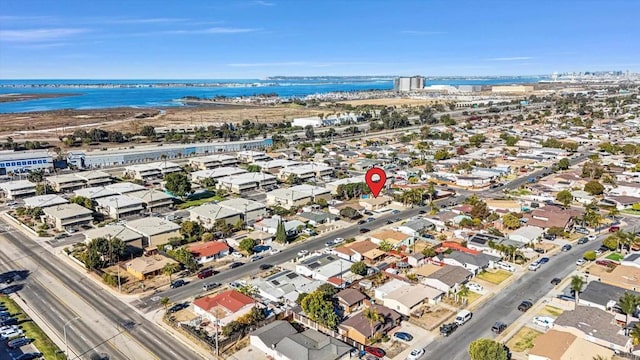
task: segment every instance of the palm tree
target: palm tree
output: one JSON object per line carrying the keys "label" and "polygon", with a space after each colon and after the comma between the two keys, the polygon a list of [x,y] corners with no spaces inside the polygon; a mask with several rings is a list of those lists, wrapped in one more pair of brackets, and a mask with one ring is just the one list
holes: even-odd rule
{"label": "palm tree", "polygon": [[172,281],[172,274],[176,273],[179,269],[179,268],[178,264],[174,263],[166,263],[161,270],[164,275],[168,275],[169,276],[170,284]]}
{"label": "palm tree", "polygon": [[625,322],[628,326],[629,320],[629,315],[634,313],[637,307],[640,302],[640,299],[634,295],[628,292],[625,292],[618,302],[619,306],[622,311],[626,316]]}
{"label": "palm tree", "polygon": [[375,308],[374,308],[370,306],[366,308],[365,308],[363,312],[363,317],[368,320],[370,325],[371,331],[370,338],[373,338],[375,332],[374,323],[380,322],[382,318]]}
{"label": "palm tree", "polygon": [[579,293],[580,293],[582,289],[584,284],[584,281],[580,276],[576,275],[572,277],[571,282],[570,288],[574,291],[576,306],[579,300]]}
{"label": "palm tree", "polygon": [[160,301],[160,302],[163,306],[165,308],[165,312],[170,302],[170,299],[167,297],[163,297]]}

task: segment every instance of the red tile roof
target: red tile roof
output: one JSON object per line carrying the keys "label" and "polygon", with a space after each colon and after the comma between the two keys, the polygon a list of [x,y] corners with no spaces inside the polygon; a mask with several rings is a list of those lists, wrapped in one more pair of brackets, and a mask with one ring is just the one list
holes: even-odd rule
{"label": "red tile roof", "polygon": [[446,248],[463,252],[473,255],[477,255],[478,254],[482,252],[480,251],[479,251],[467,248],[458,243],[451,241],[445,241],[440,244],[441,249],[442,248]]}
{"label": "red tile roof", "polygon": [[196,258],[201,257],[207,257],[215,255],[225,251],[229,250],[228,245],[222,242],[216,241],[211,241],[206,243],[193,245],[188,249]]}
{"label": "red tile roof", "polygon": [[248,305],[255,304],[255,300],[235,290],[229,290],[213,296],[198,298],[193,302],[194,306],[198,306],[206,311],[218,306],[222,307],[232,313],[236,312]]}

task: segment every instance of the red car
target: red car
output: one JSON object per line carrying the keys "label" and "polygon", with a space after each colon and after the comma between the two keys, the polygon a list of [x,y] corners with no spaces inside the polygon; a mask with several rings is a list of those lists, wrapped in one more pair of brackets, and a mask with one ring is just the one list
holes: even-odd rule
{"label": "red car", "polygon": [[610,260],[597,260],[596,263],[597,264],[602,266],[613,267],[617,266],[619,264],[615,262]]}
{"label": "red car", "polygon": [[380,348],[366,346],[364,350],[365,350],[365,352],[373,355],[379,358],[383,358],[386,354],[386,352]]}
{"label": "red car", "polygon": [[620,227],[618,226],[612,226],[609,228],[609,232],[612,233],[616,232],[620,230]]}

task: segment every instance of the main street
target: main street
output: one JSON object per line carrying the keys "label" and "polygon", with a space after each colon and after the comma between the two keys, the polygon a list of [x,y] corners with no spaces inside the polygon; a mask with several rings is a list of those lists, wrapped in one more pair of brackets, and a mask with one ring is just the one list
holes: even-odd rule
{"label": "main street", "polygon": [[[122,302],[116,297],[73,269],[65,262],[47,251],[30,238],[18,231],[13,231],[0,234],[0,239],[17,248],[23,257],[28,257],[39,266],[40,271],[44,270],[85,302],[87,307],[104,316],[109,324],[88,324],[88,326],[109,326],[113,329],[119,329],[123,334],[136,342],[139,346],[144,347],[149,354],[149,358],[164,359],[180,359],[191,360],[200,358],[200,356],[160,328]],[[74,346],[78,349],[86,349],[83,345],[92,344],[98,340],[104,341],[109,339],[87,339],[84,344],[77,340]],[[28,292],[23,295],[29,305],[40,306],[40,312],[48,310],[41,306],[39,301],[27,298]],[[30,296],[39,296],[43,287],[30,282],[26,288],[33,286],[38,293],[31,293]],[[127,352],[126,348],[118,347],[123,357],[119,357],[118,352],[108,353],[117,358],[124,358],[123,352]],[[49,318],[57,326],[55,331],[59,333],[61,319]],[[4,220],[0,220],[0,224],[5,228],[12,228]],[[79,328],[81,323],[75,322],[73,326]],[[49,297],[44,304],[55,300]],[[78,336],[86,336],[83,332],[79,331]],[[57,305],[60,312],[65,310]],[[63,315],[69,315],[68,311]]]}
{"label": "main street", "polygon": [[[546,295],[554,286],[549,282],[555,277],[564,278],[572,274],[576,269],[576,261],[582,257],[585,251],[598,249],[602,244],[602,239],[610,235],[606,233],[598,236],[597,240],[591,241],[583,245],[577,245],[567,252],[561,252],[551,256],[550,261],[534,272],[528,271],[513,283],[494,296],[473,313],[473,318],[448,337],[439,337],[425,348],[425,354],[421,359],[431,359],[442,358],[445,353],[447,359],[468,359],[468,347],[471,342],[479,338],[496,338],[490,329],[496,321],[502,321],[509,325],[515,322],[523,313],[516,309],[522,300],[529,300],[535,303]],[[628,226],[624,231],[630,231],[633,226]]]}

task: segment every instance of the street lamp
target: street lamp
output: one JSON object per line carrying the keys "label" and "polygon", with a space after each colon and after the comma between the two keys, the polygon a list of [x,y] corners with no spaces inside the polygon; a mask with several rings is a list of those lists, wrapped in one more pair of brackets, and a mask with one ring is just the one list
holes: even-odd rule
{"label": "street lamp", "polygon": [[68,358],[69,358],[68,351],[68,347],[66,331],[66,327],[72,322],[81,318],[78,316],[72,319],[71,319],[64,324],[63,328],[65,347],[65,357]]}

